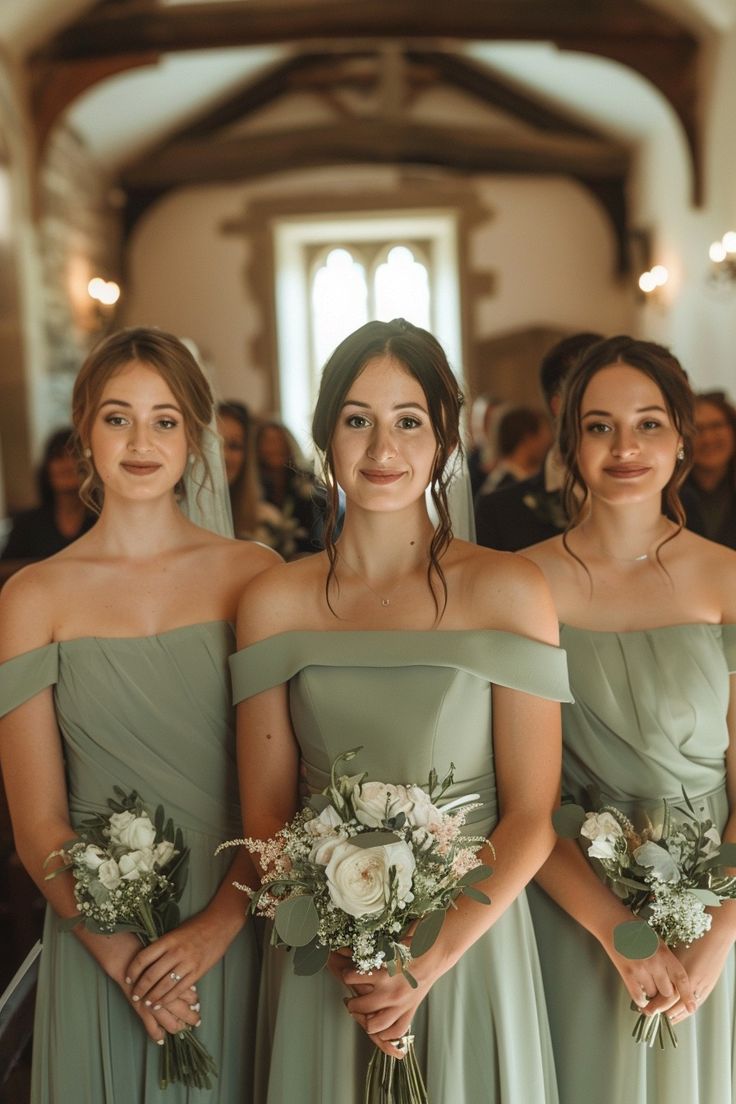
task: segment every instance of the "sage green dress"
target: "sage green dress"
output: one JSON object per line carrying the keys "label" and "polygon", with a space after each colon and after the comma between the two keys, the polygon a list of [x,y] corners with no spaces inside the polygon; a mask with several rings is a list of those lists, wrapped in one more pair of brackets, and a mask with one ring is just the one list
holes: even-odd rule
{"label": "sage green dress", "polygon": [[[189,879],[180,903],[183,918],[202,910],[214,894],[232,861],[232,852],[212,856],[219,842],[241,835],[228,657],[235,645],[232,627],[220,621],[195,625],[144,638],[83,638],[47,645],[0,665],[0,714],[5,714],[51,685],[63,744],[72,824],[94,812],[105,811],[114,786],[137,790],[153,812],[159,802],[182,830],[190,853]],[[151,1041],[123,995],[72,934],[60,932],[55,914],[48,908],[45,923],[34,1029],[32,1104],[249,1104],[252,1084],[258,973],[257,952],[250,923],[238,936],[225,955],[198,983],[203,1021],[197,1033],[215,1059],[220,1074],[211,1092],[175,1085],[163,1091],[158,1088],[160,1048]]]}
{"label": "sage green dress", "polygon": [[[231,661],[236,702],[289,680],[291,716],[311,791],[319,791],[327,784],[330,765],[340,753],[360,745],[363,749],[350,766],[350,773],[365,771],[373,781],[426,784],[431,767],[441,775],[454,763],[456,779],[448,798],[478,792],[483,806],[468,816],[467,833],[489,835],[498,818],[491,716],[492,683],[557,700],[568,697],[564,654],[560,649],[509,633],[493,631],[337,631],[333,632],[286,632],[239,651]],[[526,899],[522,894],[502,916],[431,989],[412,1023],[418,1057],[433,1104],[557,1104],[554,1070],[537,956]],[[261,995],[258,1104],[361,1104],[365,1072],[374,1047],[342,1006],[345,990],[327,970],[313,977],[295,977],[284,949],[269,949]]]}
{"label": "sage green dress", "polygon": [[[611,803],[635,819],[644,812],[661,824],[664,799],[673,807],[682,806],[683,785],[701,817],[709,817],[722,829],[728,815],[724,758],[728,744],[729,671],[736,671],[736,625],[685,624],[645,631],[595,632],[562,626],[560,636],[568,655],[570,681],[576,704],[563,706],[563,794],[585,804],[587,786],[599,787],[602,803]],[[545,984],[561,1097],[563,1104],[729,1104],[736,1096],[736,964],[733,951],[713,992],[695,1014],[676,1027],[679,1049],[647,1049],[630,1038],[636,1018],[623,982],[596,940],[549,899],[540,888],[532,887],[530,897]]]}

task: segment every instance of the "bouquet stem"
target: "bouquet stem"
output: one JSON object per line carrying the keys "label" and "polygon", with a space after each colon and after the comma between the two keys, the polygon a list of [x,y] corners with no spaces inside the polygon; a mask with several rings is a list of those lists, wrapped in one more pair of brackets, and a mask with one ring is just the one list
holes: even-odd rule
{"label": "bouquet stem", "polygon": [[[657,1043],[663,1051],[666,1046],[669,1041],[674,1048],[679,1047],[676,1034],[666,1014],[659,1011],[650,1016],[640,1013],[635,1024],[632,1034],[635,1041],[651,1048]],[[637,1010],[637,1006],[632,1003],[632,1010]]]}
{"label": "bouquet stem", "polygon": [[413,1041],[409,1041],[404,1059],[397,1059],[376,1048],[371,1058],[366,1075],[364,1098],[364,1104],[429,1104],[426,1090],[416,1056]]}

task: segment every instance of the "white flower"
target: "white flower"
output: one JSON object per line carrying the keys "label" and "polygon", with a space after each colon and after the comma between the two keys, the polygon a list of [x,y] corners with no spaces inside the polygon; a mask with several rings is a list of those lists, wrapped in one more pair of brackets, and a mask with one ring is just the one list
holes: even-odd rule
{"label": "white flower", "polygon": [[616,856],[616,847],[606,836],[595,838],[588,848],[587,852],[589,856],[601,860],[613,860]]}
{"label": "white flower", "polygon": [[702,846],[702,851],[705,857],[710,858],[717,854],[720,850],[721,844],[721,838],[719,832],[714,826],[704,832],[704,842]]}
{"label": "white flower", "polygon": [[106,854],[101,848],[93,844],[88,844],[80,857],[81,860],[90,871],[97,871],[104,862]]}
{"label": "white flower", "polygon": [[412,785],[406,788],[408,798],[412,802],[412,806],[407,815],[409,823],[414,827],[427,829],[431,832],[442,824],[443,815],[431,801],[428,794],[420,786]]}
{"label": "white flower", "polygon": [[146,814],[136,817],[130,810],[120,814],[113,814],[110,818],[110,839],[113,844],[134,850],[153,847],[156,833],[154,825]]}
{"label": "white flower", "polygon": [[343,842],[348,838],[344,832],[340,832],[318,838],[309,854],[309,861],[323,866],[327,866],[337,845]]}
{"label": "white flower", "polygon": [[153,850],[154,865],[160,868],[164,867],[177,853],[172,842],[165,840],[157,844]]}
{"label": "white flower", "polygon": [[409,797],[406,787],[378,782],[365,782],[354,787],[352,798],[356,817],[363,824],[370,827],[379,827],[387,817],[392,817],[402,812],[408,817],[413,806],[413,800]]}
{"label": "white flower", "polygon": [[108,859],[99,866],[97,873],[98,878],[104,888],[110,891],[115,890],[120,885],[121,879],[121,874],[117,862],[113,859]]}
{"label": "white flower", "polygon": [[138,880],[142,873],[146,873],[153,870],[154,860],[154,852],[149,848],[142,850],[132,851],[122,855],[118,861],[119,869],[124,880],[131,881]]}
{"label": "white flower", "polygon": [[580,830],[580,834],[591,840],[595,840],[601,837],[605,837],[611,840],[622,836],[623,832],[621,826],[615,816],[609,812],[605,811],[599,813],[587,813],[584,823]]}
{"label": "white flower", "polygon": [[336,906],[352,916],[361,917],[383,911],[389,900],[390,868],[394,867],[396,871],[398,900],[401,905],[411,898],[411,887],[415,864],[414,856],[406,843],[398,841],[394,844],[371,848],[360,848],[349,842],[339,843],[334,849],[326,870],[327,883],[331,899]]}
{"label": "white flower", "polygon": [[305,832],[310,836],[316,839],[333,835],[335,829],[340,827],[343,822],[339,815],[332,805],[328,805],[316,816],[305,822],[304,827]]}
{"label": "white flower", "polygon": [[675,860],[666,849],[654,842],[648,840],[634,851],[634,857],[638,864],[651,869],[652,876],[658,880],[670,884],[675,884],[680,881],[681,873]]}

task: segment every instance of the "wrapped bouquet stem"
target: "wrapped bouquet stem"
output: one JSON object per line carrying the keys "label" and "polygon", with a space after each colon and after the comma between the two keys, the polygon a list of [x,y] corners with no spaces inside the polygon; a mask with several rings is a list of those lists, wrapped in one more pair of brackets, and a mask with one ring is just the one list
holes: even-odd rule
{"label": "wrapped bouquet stem", "polygon": [[[45,877],[52,878],[68,870],[72,873],[78,914],[61,924],[69,930],[80,923],[95,934],[110,934],[126,931],[135,933],[145,946],[179,925],[180,919],[178,904],[187,881],[188,849],[184,846],[182,833],[159,805],[152,820],[136,791],[129,794],[115,787],[115,797],[107,800],[112,813],[88,817],[79,827],[78,836],[47,856],[46,865],[56,857],[63,861]],[[178,1081],[190,1087],[209,1089],[217,1072],[212,1056],[187,1027],[177,1034],[165,1034],[161,1057],[160,1088]]]}
{"label": "wrapped bouquet stem", "polygon": [[[392,977],[400,972],[407,984],[417,987],[411,972],[412,960],[427,952],[438,937],[447,911],[462,893],[486,905],[490,899],[475,885],[493,873],[476,855],[487,839],[461,834],[468,809],[477,808],[476,794],[442,805],[438,804],[453,780],[453,767],[441,782],[432,770],[426,788],[366,780],[366,774],[338,776],[337,767],[352,760],[362,748],[355,748],[338,757],[332,765],[329,785],[270,840],[237,840],[222,846],[243,845],[257,857],[263,874],[260,888],[239,887],[250,895],[252,912],[273,919],[273,942],[293,949],[293,968],[298,975],[311,975],[324,968],[331,952],[348,949],[359,974],[385,968]],[[376,1049],[366,1074],[365,1104],[426,1104],[427,1096],[410,1035],[404,1038],[405,1057],[399,1060]]]}
{"label": "wrapped bouquet stem", "polygon": [[[713,920],[708,908],[719,907],[722,901],[736,898],[736,878],[726,869],[736,866],[736,843],[723,843],[713,821],[699,819],[687,794],[683,790],[683,806],[674,807],[665,801],[664,823],[660,826],[650,824],[639,832],[625,814],[611,804],[587,813],[580,805],[564,804],[554,816],[555,828],[560,836],[580,839],[594,867],[634,916],[614,929],[614,945],[619,954],[630,959],[646,959],[655,953],[661,940],[670,948],[693,943],[709,932]],[[666,1014],[657,1012],[647,1017],[633,1003],[631,1008],[639,1013],[632,1033],[635,1040],[648,1046],[677,1045],[677,1038]]]}

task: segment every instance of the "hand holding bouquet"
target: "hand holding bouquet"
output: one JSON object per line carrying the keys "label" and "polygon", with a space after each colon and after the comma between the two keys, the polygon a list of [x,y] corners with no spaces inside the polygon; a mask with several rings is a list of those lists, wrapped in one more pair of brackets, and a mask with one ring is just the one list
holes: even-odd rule
{"label": "hand holding bouquet", "polygon": [[[274,919],[273,942],[294,948],[293,970],[302,976],[316,973],[326,965],[330,952],[347,948],[359,973],[367,974],[384,966],[391,976],[401,973],[408,984],[417,987],[410,968],[412,959],[426,953],[439,935],[447,910],[462,893],[486,905],[490,899],[474,885],[491,875],[490,868],[481,864],[476,854],[486,838],[462,836],[461,830],[475,794],[441,806],[437,804],[452,782],[452,768],[441,784],[433,770],[426,790],[414,785],[398,785],[366,780],[365,774],[337,776],[337,766],[352,759],[362,749],[356,748],[337,758],[331,768],[330,784],[270,840],[230,841],[244,845],[257,856],[263,873],[261,886],[255,891],[240,885],[252,898],[251,911]],[[377,1050],[369,1064],[365,1100],[421,1104],[427,1097],[409,1035],[401,1062]]]}
{"label": "hand holding bouquet", "polygon": [[[188,849],[184,847],[182,832],[166,819],[163,807],[158,806],[153,822],[136,792],[128,794],[115,786],[116,799],[107,799],[112,814],[98,814],[83,821],[76,837],[48,856],[45,865],[58,856],[64,862],[45,877],[50,879],[70,870],[74,878],[74,892],[79,915],[62,922],[62,928],[70,929],[80,923],[95,934],[111,934],[124,931],[135,932],[146,946],[181,922],[178,905],[187,880]],[[193,1087],[210,1088],[210,1077],[217,1074],[213,1059],[187,1027],[177,1035],[166,1034],[162,1050],[160,1084],[162,1089],[177,1081]]]}
{"label": "hand holding bouquet", "polygon": [[[726,872],[725,867],[736,866],[736,844],[722,843],[717,829],[711,821],[698,818],[688,796],[684,793],[685,808],[672,809],[666,801],[664,824],[660,827],[649,825],[639,832],[625,815],[613,805],[606,805],[597,812],[587,812],[578,805],[563,805],[553,817],[558,835],[570,838],[580,837],[593,864],[609,884],[613,892],[631,909],[635,918],[614,928],[614,947],[625,958],[646,959],[656,952],[660,939],[669,947],[692,944],[711,928],[712,917],[706,908],[719,906],[723,900],[736,898],[736,878]],[[651,1046],[657,1041],[664,1048],[666,1036],[677,1047],[676,1035],[666,1014],[657,1012],[650,1016],[639,1015],[633,1033],[635,1040]]]}

